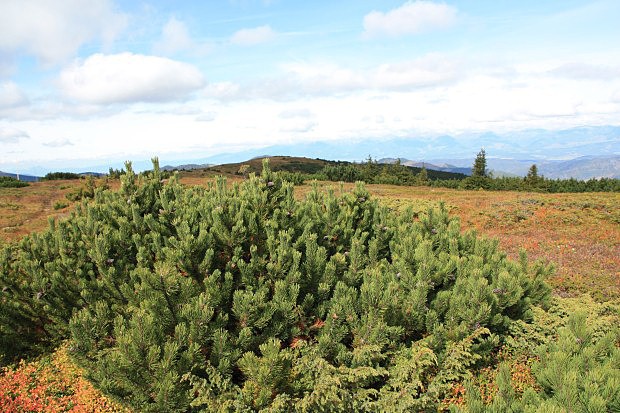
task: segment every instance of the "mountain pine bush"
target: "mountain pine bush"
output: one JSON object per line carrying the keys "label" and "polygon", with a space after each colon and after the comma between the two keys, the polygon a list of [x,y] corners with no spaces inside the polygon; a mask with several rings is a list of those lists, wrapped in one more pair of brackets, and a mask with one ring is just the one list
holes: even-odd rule
{"label": "mountain pine bush", "polygon": [[2,176],[0,176],[0,188],[18,188],[25,187],[31,185],[27,182],[21,181],[12,177]]}
{"label": "mountain pine bush", "polygon": [[528,319],[531,305],[546,302],[550,290],[543,281],[551,269],[543,265],[511,261],[498,248],[498,242],[477,237],[473,232],[461,233],[458,219],[450,218],[443,207],[419,216],[411,211],[396,215],[371,198],[361,183],[350,193],[340,194],[314,186],[303,201],[295,201],[292,185],[264,165],[263,174],[230,186],[221,178],[206,188],[180,186],[176,177],[164,182],[155,159],[152,174],[136,176],[128,163],[119,192],[96,190],[94,201],[82,204],[68,220],[50,223],[50,228],[3,249],[0,258],[0,350],[5,362],[70,338],[71,352],[98,388],[136,410],[148,412],[227,411],[417,411],[436,408],[454,383],[469,376],[471,368],[487,360],[515,319]]}
{"label": "mountain pine bush", "polygon": [[620,339],[620,331],[615,327],[603,334],[596,331],[588,321],[584,312],[577,312],[569,317],[567,325],[558,330],[558,339],[539,346],[536,352],[538,362],[534,363],[532,370],[535,378],[535,388],[528,386],[520,397],[516,396],[508,364],[500,365],[496,381],[498,391],[488,403],[483,402],[478,389],[470,383],[467,387],[466,405],[462,408],[452,408],[454,412],[474,413],[479,412],[576,412],[616,412],[620,411]]}

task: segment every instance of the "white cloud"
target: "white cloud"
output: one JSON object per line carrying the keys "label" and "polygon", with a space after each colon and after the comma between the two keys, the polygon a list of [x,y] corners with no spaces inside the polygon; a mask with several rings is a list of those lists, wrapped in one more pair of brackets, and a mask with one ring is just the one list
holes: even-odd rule
{"label": "white cloud", "polygon": [[194,55],[203,55],[210,51],[211,48],[209,44],[205,43],[198,43],[192,39],[187,27],[183,22],[173,17],[168,20],[168,21],[163,28],[160,40],[155,43],[153,49],[156,54],[172,55],[183,52],[188,52]]}
{"label": "white cloud", "polygon": [[191,37],[185,24],[173,17],[171,17],[163,28],[161,38],[154,46],[154,51],[158,53],[168,54],[172,54],[190,49],[193,44]]}
{"label": "white cloud", "polygon": [[318,125],[318,122],[314,121],[306,121],[304,122],[286,123],[280,128],[280,132],[289,133],[305,133],[313,131]]}
{"label": "white cloud", "polygon": [[387,12],[373,11],[366,15],[363,20],[364,34],[370,37],[385,35],[390,36],[397,36],[421,33],[430,31],[436,29],[443,29],[449,27],[455,23],[457,15],[457,9],[443,3],[437,3],[430,1],[417,1],[413,2],[409,1],[401,6]]}
{"label": "white cloud", "polygon": [[204,96],[210,99],[225,100],[229,100],[234,99],[238,97],[241,89],[240,85],[232,82],[215,82],[207,85],[204,89]]}
{"label": "white cloud", "polygon": [[81,0],[3,0],[0,4],[0,51],[10,54],[24,50],[25,52],[35,56],[46,64],[54,64],[72,57],[81,46],[95,40],[101,41],[105,44],[110,44],[125,27],[127,22],[127,17],[116,10],[111,0],[91,0],[86,3]]}
{"label": "white cloud", "polygon": [[[286,73],[287,82],[272,81],[271,86],[289,93],[296,93],[297,90],[305,94],[325,94],[356,90],[367,86],[368,77],[364,73],[347,68],[332,64],[320,64],[295,63],[282,66]],[[292,85],[288,85],[285,83],[291,83]],[[290,92],[286,90],[290,88]]]}
{"label": "white cloud", "polygon": [[620,78],[620,66],[615,66],[603,65],[579,62],[572,62],[563,64],[550,71],[551,74],[565,77],[575,79],[600,80],[605,81]]}
{"label": "white cloud", "polygon": [[189,64],[172,60],[167,58],[126,53],[111,55],[95,54],[83,61],[78,61],[61,72],[59,79],[59,85],[63,93],[68,97],[84,103],[101,104],[139,102],[157,102],[174,100],[187,97],[190,93],[200,89],[204,83],[204,79],[200,71],[195,67]]}
{"label": "white cloud", "polygon": [[16,63],[13,59],[12,55],[6,51],[4,51],[0,46],[0,78],[8,78],[16,72]]}
{"label": "white cloud", "polygon": [[45,146],[55,148],[70,146],[74,146],[74,143],[68,139],[63,139],[65,140],[58,140],[41,143]]}
{"label": "white cloud", "polygon": [[464,76],[466,71],[459,60],[433,54],[421,58],[394,64],[385,64],[365,69],[356,69],[329,63],[291,63],[282,65],[282,73],[271,78],[254,80],[251,84],[243,85],[220,83],[208,86],[210,97],[223,100],[251,99],[256,98],[262,99],[289,100],[304,96],[322,96],[337,95],[367,91],[408,91],[416,89],[452,84]]}
{"label": "white cloud", "polygon": [[28,99],[20,88],[13,82],[5,82],[0,84],[0,110],[14,108],[26,105],[28,103]]}
{"label": "white cloud", "polygon": [[457,79],[464,74],[464,70],[457,59],[450,59],[437,55],[428,55],[421,58],[394,64],[385,64],[381,65],[373,71],[370,76],[373,84],[377,89],[394,89],[398,90],[434,86],[450,83]]}
{"label": "white cloud", "polygon": [[276,33],[269,25],[259,26],[260,27],[252,28],[242,29],[234,33],[231,38],[231,43],[238,45],[245,46],[250,46],[271,41],[276,37]]}
{"label": "white cloud", "polygon": [[279,118],[283,119],[306,118],[313,118],[315,115],[309,109],[305,108],[300,108],[298,109],[287,109],[281,112],[278,116]]}
{"label": "white cloud", "polygon": [[25,132],[21,130],[11,127],[4,127],[0,126],[0,143],[6,144],[11,143],[17,143],[22,140],[29,138],[29,135]]}
{"label": "white cloud", "polygon": [[201,122],[211,122],[215,120],[217,116],[218,115],[214,112],[208,112],[201,114],[196,117],[195,120]]}

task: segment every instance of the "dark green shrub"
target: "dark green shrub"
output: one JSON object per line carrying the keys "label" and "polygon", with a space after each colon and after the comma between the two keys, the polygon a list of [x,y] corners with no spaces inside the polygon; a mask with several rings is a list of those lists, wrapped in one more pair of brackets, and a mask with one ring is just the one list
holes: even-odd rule
{"label": "dark green shrub", "polygon": [[45,175],[41,180],[69,180],[80,179],[81,177],[79,174],[67,172],[50,172]]}
{"label": "dark green shrub", "polygon": [[278,172],[278,174],[281,178],[284,181],[289,182],[296,186],[301,185],[303,185],[306,179],[308,179],[308,175],[297,172],[293,172],[282,171]]}
{"label": "dark green shrub", "polygon": [[98,187],[95,180],[90,174],[86,179],[85,183],[81,186],[70,192],[65,195],[66,199],[72,202],[80,201],[86,199],[92,199],[95,197],[95,193],[97,189],[104,190],[109,188],[106,179],[103,184]]}
{"label": "dark green shrub", "polygon": [[31,185],[27,182],[21,181],[11,177],[0,176],[0,188],[16,188],[25,187]]}
{"label": "dark green shrub", "polygon": [[594,329],[587,322],[585,313],[579,312],[570,317],[566,326],[560,329],[558,338],[547,344],[540,345],[536,352],[539,361],[534,364],[532,369],[536,382],[537,388],[528,387],[520,398],[515,394],[509,367],[505,364],[500,366],[496,381],[498,391],[490,402],[484,404],[476,387],[470,384],[467,389],[468,396],[464,408],[453,408],[455,412],[551,412],[620,412],[620,334],[617,328],[602,334],[596,334]]}
{"label": "dark green shrub", "polygon": [[68,202],[59,200],[60,201],[56,201],[53,206],[54,210],[57,210],[65,208],[69,205]]}

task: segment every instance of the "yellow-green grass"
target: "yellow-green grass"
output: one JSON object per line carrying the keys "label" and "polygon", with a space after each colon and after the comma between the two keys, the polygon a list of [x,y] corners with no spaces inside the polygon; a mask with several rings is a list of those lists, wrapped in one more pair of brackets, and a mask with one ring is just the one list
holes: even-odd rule
{"label": "yellow-green grass", "polygon": [[59,180],[57,181],[36,182],[27,187],[19,188],[0,188],[0,239],[7,241],[17,240],[30,233],[46,228],[48,217],[62,217],[67,213],[68,207],[53,209],[57,203],[67,203],[65,195],[83,183],[79,180]]}

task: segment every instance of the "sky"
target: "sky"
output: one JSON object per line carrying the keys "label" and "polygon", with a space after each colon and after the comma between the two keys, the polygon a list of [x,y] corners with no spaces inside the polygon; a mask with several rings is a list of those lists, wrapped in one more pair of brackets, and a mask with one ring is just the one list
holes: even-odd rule
{"label": "sky", "polygon": [[415,1],[326,0],[300,1],[272,0],[139,1],[101,0],[1,0],[0,5],[0,170],[18,172],[47,167],[116,164],[123,161],[157,156],[168,161],[196,159],[260,147],[322,141],[355,143],[365,139],[405,138],[413,141],[446,134],[454,136],[489,131],[497,133],[534,129],[558,130],[582,126],[620,125],[620,0],[511,1],[507,0]]}

